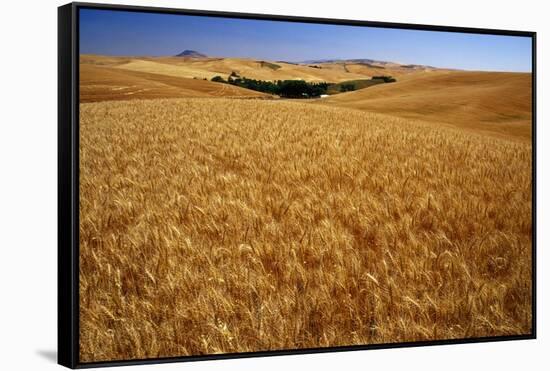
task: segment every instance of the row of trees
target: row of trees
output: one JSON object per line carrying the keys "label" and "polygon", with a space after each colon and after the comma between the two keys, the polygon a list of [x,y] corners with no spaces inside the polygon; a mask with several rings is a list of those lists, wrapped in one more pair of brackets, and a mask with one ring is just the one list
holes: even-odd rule
{"label": "row of trees", "polygon": [[[327,93],[327,89],[331,84],[324,82],[320,82],[312,83],[301,80],[284,80],[270,81],[251,79],[239,76],[233,71],[226,81],[222,76],[216,76],[211,79],[212,82],[226,83],[248,89],[262,92],[286,98],[316,98]],[[386,83],[397,81],[390,76],[373,76],[372,80],[382,80]],[[355,84],[343,84],[339,87],[341,92],[356,90]]]}
{"label": "row of trees", "polygon": [[396,79],[391,76],[373,76],[372,79],[375,80],[382,80],[386,83],[396,82]]}
{"label": "row of trees", "polygon": [[215,76],[210,81],[225,83],[253,90],[288,98],[311,98],[318,97],[323,94],[326,94],[329,84],[324,82],[315,83],[311,83],[301,80],[286,80],[268,81],[252,79],[237,76],[234,72],[226,80],[219,76]]}

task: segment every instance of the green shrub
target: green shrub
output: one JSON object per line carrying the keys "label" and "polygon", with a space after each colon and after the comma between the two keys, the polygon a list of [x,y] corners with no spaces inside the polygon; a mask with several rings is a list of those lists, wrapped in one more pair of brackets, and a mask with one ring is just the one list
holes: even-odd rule
{"label": "green shrub", "polygon": [[342,84],[340,87],[340,91],[343,92],[353,91],[356,90],[355,85],[353,84]]}

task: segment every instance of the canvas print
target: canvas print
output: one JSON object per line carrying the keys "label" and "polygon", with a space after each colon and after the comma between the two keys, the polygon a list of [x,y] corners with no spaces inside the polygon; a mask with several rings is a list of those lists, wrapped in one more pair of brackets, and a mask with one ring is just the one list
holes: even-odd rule
{"label": "canvas print", "polygon": [[418,30],[83,8],[79,9],[79,360],[90,362],[445,340],[532,334],[532,42],[531,37]]}

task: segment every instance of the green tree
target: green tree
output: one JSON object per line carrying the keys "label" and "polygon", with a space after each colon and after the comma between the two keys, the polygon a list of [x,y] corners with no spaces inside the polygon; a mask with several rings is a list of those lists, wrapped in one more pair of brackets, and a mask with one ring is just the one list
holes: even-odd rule
{"label": "green tree", "polygon": [[221,83],[227,82],[220,76],[215,76],[210,80],[213,82],[223,82]]}

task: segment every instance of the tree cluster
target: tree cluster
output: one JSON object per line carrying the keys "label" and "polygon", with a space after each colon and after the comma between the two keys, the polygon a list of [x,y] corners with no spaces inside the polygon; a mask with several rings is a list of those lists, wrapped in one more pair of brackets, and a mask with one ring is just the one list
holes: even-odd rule
{"label": "tree cluster", "polygon": [[375,80],[382,80],[386,83],[396,82],[396,79],[391,76],[373,76],[372,79]]}
{"label": "tree cluster", "polygon": [[286,98],[316,98],[323,94],[326,94],[329,84],[324,82],[312,83],[301,80],[286,80],[268,81],[252,79],[238,76],[232,73],[227,80],[220,76],[215,76],[210,81],[225,83],[249,89],[275,95]]}

